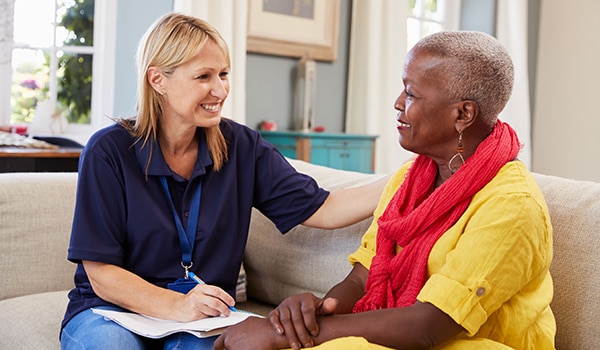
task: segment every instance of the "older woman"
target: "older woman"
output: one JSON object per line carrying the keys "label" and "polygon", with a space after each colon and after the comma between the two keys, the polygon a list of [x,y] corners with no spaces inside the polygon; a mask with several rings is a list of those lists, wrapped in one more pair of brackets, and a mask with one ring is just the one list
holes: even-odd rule
{"label": "older woman", "polygon": [[[298,173],[273,146],[264,141],[256,131],[222,117],[222,107],[228,95],[230,63],[227,45],[217,31],[205,21],[180,14],[166,14],[151,27],[141,42],[138,52],[138,89],[137,116],[130,120],[122,120],[94,134],[83,151],[80,163],[75,212],[68,259],[76,263],[75,287],[69,294],[70,299],[62,325],[61,344],[63,349],[143,349],[147,348],[212,349],[213,338],[201,339],[186,333],[178,333],[163,339],[146,339],[94,313],[93,308],[125,310],[168,320],[189,321],[211,316],[228,315],[232,306],[253,207],[266,214],[283,233],[301,223],[311,226],[328,228],[343,226],[369,217],[375,208],[385,182],[330,193],[320,187],[312,178]],[[191,272],[207,283],[196,283]],[[350,200],[359,197],[358,207]]]}
{"label": "older woman", "polygon": [[524,165],[517,158],[521,145],[514,130],[497,118],[511,95],[513,80],[513,65],[505,49],[493,37],[477,32],[443,32],[423,38],[406,56],[403,78],[405,88],[395,102],[400,146],[419,155],[414,161],[402,167],[389,182],[375,213],[376,217],[357,251],[349,257],[354,267],[345,280],[334,286],[323,299],[310,294],[295,295],[287,299],[265,319],[252,318],[227,330],[217,341],[217,349],[268,348],[311,346],[319,344],[324,349],[436,348],[451,349],[554,349],[555,322],[549,305],[553,292],[549,268],[552,256],[552,230],[547,207],[541,192]]}

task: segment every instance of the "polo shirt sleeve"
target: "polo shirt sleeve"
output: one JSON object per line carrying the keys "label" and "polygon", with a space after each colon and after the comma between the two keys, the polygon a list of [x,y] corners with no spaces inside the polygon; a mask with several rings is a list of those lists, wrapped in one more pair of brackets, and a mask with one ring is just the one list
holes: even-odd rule
{"label": "polo shirt sleeve", "polygon": [[384,211],[394,195],[400,187],[412,162],[403,165],[400,169],[396,171],[388,181],[383,191],[377,206],[374,212],[373,219],[369,227],[363,236],[360,245],[357,250],[348,257],[349,262],[353,265],[359,263],[370,270],[371,262],[376,253],[376,239],[378,228],[377,221]]}
{"label": "polo shirt sleeve", "polygon": [[68,256],[69,260],[77,263],[83,260],[95,260],[120,266],[124,265],[126,240],[127,238],[124,234],[126,208],[123,196],[123,189],[124,185],[117,174],[117,170],[107,152],[108,145],[96,145],[89,145],[84,151],[80,160],[79,172],[76,196],[76,203]]}
{"label": "polo shirt sleeve", "polygon": [[467,331],[469,335],[474,335],[493,313],[509,300],[522,292],[531,281],[545,277],[551,258],[551,231],[548,217],[543,208],[531,193],[523,192],[500,192],[488,191],[485,197],[474,198],[468,209],[458,222],[445,235],[455,235],[458,239],[451,239],[455,247],[443,242],[443,236],[433,248],[429,261],[436,254],[435,250],[439,248],[439,255],[445,255],[442,266],[430,276],[417,298],[421,302],[433,304],[451,317]]}
{"label": "polo shirt sleeve", "polygon": [[256,171],[254,187],[254,206],[274,223],[281,233],[285,233],[303,222],[319,209],[329,195],[330,192],[320,187],[315,179],[303,173],[299,173],[275,147],[259,137],[256,147]]}

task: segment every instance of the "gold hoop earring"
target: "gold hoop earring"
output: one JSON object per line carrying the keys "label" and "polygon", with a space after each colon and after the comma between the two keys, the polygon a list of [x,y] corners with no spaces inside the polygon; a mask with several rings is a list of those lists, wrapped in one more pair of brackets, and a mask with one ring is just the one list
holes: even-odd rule
{"label": "gold hoop earring", "polygon": [[451,173],[454,174],[463,165],[465,161],[463,156],[462,154],[464,150],[463,144],[462,141],[463,132],[461,131],[460,130],[459,135],[457,150],[457,153],[452,157],[448,163],[448,167]]}

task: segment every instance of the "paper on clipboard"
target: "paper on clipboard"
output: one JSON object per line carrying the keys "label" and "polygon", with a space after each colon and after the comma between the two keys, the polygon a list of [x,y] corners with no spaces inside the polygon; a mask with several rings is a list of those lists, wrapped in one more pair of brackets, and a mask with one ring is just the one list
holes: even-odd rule
{"label": "paper on clipboard", "polygon": [[161,338],[174,333],[181,332],[187,332],[201,338],[220,334],[226,327],[236,324],[244,320],[250,316],[259,316],[254,314],[242,311],[232,312],[230,316],[211,317],[189,322],[181,322],[164,320],[129,312],[124,312],[92,308],[94,313],[104,316],[106,319],[111,320],[133,332],[139,335],[150,338]]}

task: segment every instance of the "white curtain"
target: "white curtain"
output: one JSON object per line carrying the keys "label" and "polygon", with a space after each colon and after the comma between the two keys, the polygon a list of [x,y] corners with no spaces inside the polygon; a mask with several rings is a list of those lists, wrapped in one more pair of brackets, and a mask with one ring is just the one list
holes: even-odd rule
{"label": "white curtain", "polygon": [[394,103],[402,88],[402,68],[407,46],[406,24],[408,13],[407,1],[387,0],[353,0],[348,81],[346,132],[375,135],[379,135],[376,144],[375,173],[390,173],[413,155],[399,146],[396,127]]}
{"label": "white curtain", "polygon": [[14,0],[0,0],[0,64],[10,64],[11,60],[11,50],[13,38],[14,4]]}
{"label": "white curtain", "polygon": [[503,43],[507,48],[512,58],[515,69],[515,81],[512,95],[506,107],[500,116],[500,119],[509,123],[517,132],[521,142],[525,145],[518,158],[525,163],[528,169],[531,169],[532,142],[531,133],[531,117],[528,72],[528,55],[527,6],[527,1],[517,0],[497,0],[497,19],[496,35],[499,41]]}
{"label": "white curtain", "polygon": [[0,0],[0,83],[0,107],[0,125],[4,125],[8,124],[11,112],[10,107],[10,84],[4,83],[8,81],[11,74],[11,61],[12,53],[14,9],[14,0]]}
{"label": "white curtain", "polygon": [[224,107],[223,115],[244,124],[246,120],[245,112],[246,110],[245,106],[246,46],[247,18],[247,1],[227,0],[174,0],[174,10],[180,12],[204,19],[217,28],[227,43],[229,47],[231,59],[231,68],[229,77],[231,85],[231,90]]}

